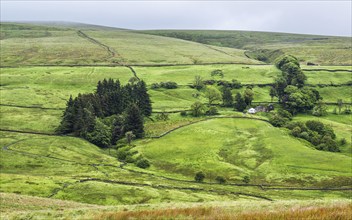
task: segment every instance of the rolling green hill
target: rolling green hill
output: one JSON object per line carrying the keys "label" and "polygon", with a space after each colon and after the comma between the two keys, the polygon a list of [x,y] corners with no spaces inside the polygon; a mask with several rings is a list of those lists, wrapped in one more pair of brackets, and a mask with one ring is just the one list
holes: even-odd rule
{"label": "rolling green hill", "polygon": [[154,30],[152,31],[143,31],[143,33],[153,34],[163,36],[178,38],[216,46],[242,49],[246,50],[246,56],[266,62],[272,62],[279,56],[283,54],[290,54],[299,58],[302,63],[306,63],[309,62],[320,65],[352,65],[352,56],[351,54],[352,42],[350,37],[341,37],[297,34],[266,32],[242,31],[221,31],[201,30],[197,31],[193,30]]}
{"label": "rolling green hill", "polygon": [[167,64],[190,64],[213,63],[237,63],[256,64],[261,62],[247,58],[244,53],[244,50],[233,49],[229,48],[225,52],[218,49],[201,44],[172,38],[162,37],[152,35],[138,34],[129,31],[118,29],[108,29],[104,27],[92,26],[87,27],[80,25],[55,25],[52,27],[46,25],[3,23],[1,25],[1,43],[2,47],[1,58],[1,66],[45,65],[119,65],[142,64],[156,65]]}
{"label": "rolling green hill", "polygon": [[[304,214],[313,218],[316,208],[320,213],[336,211],[336,216],[349,216],[352,180],[351,115],[334,113],[338,99],[344,100],[342,111],[351,105],[351,66],[329,66],[334,65],[351,65],[349,46],[345,38],[252,32],[184,31],[182,36],[191,36],[191,39],[174,39],[176,31],[136,31],[73,23],[1,23],[0,110],[0,219],[32,218],[51,219],[101,219],[148,216],[152,219],[163,218],[168,212],[172,218],[213,216],[220,212],[230,219],[248,214],[248,219],[263,213],[269,207],[282,211],[273,214],[279,219],[278,214],[290,216],[287,207],[308,207],[313,212]],[[248,115],[221,106],[221,101],[215,102],[219,115],[194,117],[188,113],[194,102],[208,103],[205,89],[197,90],[191,87],[196,75],[205,80],[239,81],[244,87],[230,90],[234,95],[252,85],[254,94],[253,107],[271,102],[278,109],[277,98],[271,99],[269,93],[271,84],[280,72],[272,65],[256,60],[259,46],[273,51],[270,61],[279,54],[292,53],[300,58],[302,62],[313,61],[327,66],[302,66],[309,87],[313,87],[319,91],[324,101],[329,103],[327,116],[315,117],[308,113],[296,115],[292,121],[318,120],[333,127],[338,141],[344,138],[346,143],[339,145],[341,152],[329,152],[316,150],[309,142],[293,137],[287,129],[273,127],[267,121],[272,113],[260,113],[256,115]],[[130,147],[124,139],[109,148],[100,148],[81,138],[55,134],[69,96],[76,97],[80,94],[94,92],[98,81],[105,78],[119,79],[124,85],[137,78],[146,82],[153,109],[151,117],[145,118],[145,135],[143,139],[133,140]],[[130,161],[141,155],[151,162],[151,167],[144,169],[121,159],[121,154],[131,154]],[[176,89],[154,88],[152,83],[174,81],[178,85]],[[194,177],[197,171],[203,171],[205,175],[204,183],[195,182]],[[213,70],[222,70],[224,77],[210,75]],[[168,116],[168,120],[161,120],[159,116],[162,111]],[[216,181],[217,176],[225,177],[226,183]],[[221,86],[212,85],[221,91]]]}

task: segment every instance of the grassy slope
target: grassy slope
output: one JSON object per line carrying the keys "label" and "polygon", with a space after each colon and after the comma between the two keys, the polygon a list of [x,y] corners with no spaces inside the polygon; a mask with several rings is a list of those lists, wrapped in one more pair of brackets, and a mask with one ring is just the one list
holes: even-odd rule
{"label": "grassy slope", "polygon": [[[119,29],[95,28],[94,30],[79,26],[56,26],[52,27],[40,25],[30,25],[7,23],[1,23],[1,44],[2,48],[1,57],[1,66],[34,65],[51,64],[49,65],[72,64],[76,64],[80,65],[89,64],[116,64],[120,63],[129,64],[184,64],[207,63],[241,63],[256,64],[261,62],[247,58],[242,50],[228,48],[228,53],[220,52],[210,47],[197,43],[170,38],[151,35],[139,34],[133,33]],[[107,49],[97,44],[92,42],[78,34],[79,29],[89,36],[108,46],[115,53],[112,57]]]}
{"label": "grassy slope", "polygon": [[244,55],[244,51],[232,49],[231,56],[212,49],[201,44],[177,39],[142,34],[138,34],[131,32],[98,32],[88,31],[87,34],[114,49],[122,58],[124,63],[131,64],[166,64],[170,63],[177,64],[190,64],[213,63],[243,63],[254,64],[261,63],[254,60],[249,59]]}
{"label": "grassy slope", "polygon": [[[84,64],[105,63],[108,56],[107,52],[102,48],[78,36],[76,32],[72,30],[49,31],[45,31],[46,35],[37,37],[38,33],[39,32],[35,31],[10,30],[11,33],[16,32],[20,33],[1,39],[1,66],[33,65],[52,64],[52,65],[69,64]],[[28,35],[25,37],[22,35]]]}
{"label": "grassy slope", "polygon": [[216,119],[199,123],[178,130],[157,140],[141,141],[136,145],[142,145],[137,148],[144,156],[151,160],[153,165],[152,169],[171,174],[177,174],[191,179],[197,171],[202,170],[206,173],[208,181],[213,181],[217,175],[223,176],[230,180],[239,181],[244,175],[249,175],[256,181],[281,182],[300,181],[306,181],[311,178],[313,182],[325,177],[332,177],[336,175],[351,176],[351,171],[346,164],[352,165],[349,157],[338,154],[318,151],[303,142],[289,136],[282,130],[275,128],[264,122],[259,122],[246,119]]}
{"label": "grassy slope", "polygon": [[[333,65],[351,65],[351,45],[351,38],[345,37],[335,37],[325,36],[307,35],[280,33],[261,32],[245,31],[214,31],[174,30],[157,30],[153,31],[142,31],[145,33],[179,38],[219,46],[244,49],[257,53],[258,49],[265,49],[269,50],[268,56],[269,61],[273,61],[277,55],[285,53],[297,56],[302,62],[313,62],[318,64]],[[274,57],[270,57],[270,52],[274,53]]]}
{"label": "grassy slope", "polygon": [[[156,174],[154,175],[135,173],[115,167],[101,166],[95,167],[90,165],[99,163],[119,165],[114,150],[112,155],[78,138],[22,134],[6,132],[0,132],[1,147],[10,145],[10,149],[26,152],[22,154],[1,149],[1,174],[0,191],[48,197],[61,188],[54,198],[108,205],[170,202],[193,202],[244,199],[254,199],[247,196],[229,195],[234,191],[265,195],[275,199],[288,198],[304,199],[311,198],[342,198],[350,195],[344,192],[298,191],[262,191],[255,187],[241,187],[199,184],[169,180],[158,176],[163,175],[192,180],[195,171],[205,166],[209,181],[213,181],[215,175],[221,174],[238,183],[245,174],[250,175],[253,181],[263,182],[264,177],[257,173],[267,174],[266,182],[306,183],[314,183],[325,178],[337,176],[335,181],[320,183],[324,186],[336,186],[345,184],[343,176],[351,176],[350,170],[343,166],[349,163],[350,150],[347,146],[343,148],[343,154],[337,154],[315,151],[299,141],[290,137],[283,131],[267,126],[264,122],[244,123],[208,121],[202,128],[200,123],[177,131],[160,139],[146,143],[138,142],[138,149],[153,160],[153,169],[144,171]],[[166,38],[105,29],[101,33],[93,27],[79,27],[109,46],[122,55],[111,58],[105,49],[80,37],[70,27],[56,26],[16,25],[5,30],[1,24],[1,46],[5,48],[1,53],[1,65],[48,64],[108,64],[116,62],[166,63],[165,62],[185,63],[221,61],[254,63],[243,56],[243,50],[204,46],[200,44]],[[23,68],[1,68],[1,104],[63,108],[68,96],[93,91],[98,80],[111,77],[125,83],[133,75],[127,67],[25,67]],[[159,110],[187,109],[196,99],[191,94],[196,91],[184,85],[191,84],[195,74],[211,80],[210,71],[223,68],[226,80],[237,79],[243,83],[271,83],[273,78],[277,74],[277,70],[270,66],[252,66],[248,69],[243,69],[243,65],[219,65],[195,66],[135,68],[139,77],[147,81],[148,85],[154,82],[167,81],[175,81],[184,86],[174,90],[150,90],[154,109]],[[62,110],[29,109],[0,106],[1,129],[10,129],[45,132],[53,132],[59,121]],[[175,114],[170,116],[171,120],[164,122],[146,123],[147,135],[158,135],[167,129],[199,119],[184,117]],[[350,74],[342,71],[329,75],[330,72],[309,72],[308,78],[312,84],[319,83],[322,78],[338,83],[343,83],[350,79]],[[191,159],[198,158],[204,147],[213,151],[203,152],[209,157],[199,158],[200,168],[194,161],[178,158],[164,140],[176,143],[173,147],[186,149],[180,155],[192,154]],[[131,181],[152,186],[134,186],[96,182],[77,183],[78,179],[93,178]],[[335,116],[329,116],[327,120],[336,122],[337,136],[350,138],[349,130],[344,127],[345,120]],[[268,101],[267,88],[255,87],[256,100]],[[171,188],[176,187],[194,187],[207,190],[217,189],[219,192],[194,191]],[[181,131],[197,149],[189,149],[187,143],[177,138]],[[147,42],[153,56],[140,49],[140,45]],[[338,91],[331,93],[329,87],[325,87],[325,96],[330,96],[333,101]],[[292,157],[287,157],[287,149],[282,146],[282,136],[286,140]],[[211,140],[208,134],[215,127],[219,134]],[[166,167],[181,172],[180,175],[161,170]],[[297,162],[306,162],[307,166],[298,168],[291,165]],[[245,146],[244,150],[236,141],[251,138],[252,142],[244,140]],[[194,126],[199,128],[200,133],[188,133]],[[198,146],[193,137],[197,137],[203,146]],[[170,188],[154,188],[160,184],[163,184]],[[317,159],[325,161],[323,166],[318,165]],[[171,162],[165,160],[173,155],[175,160]],[[165,154],[165,158],[153,158],[160,154]],[[336,162],[336,167],[331,168],[331,161]],[[129,165],[128,169],[141,170]],[[323,73],[322,77],[313,77],[319,73]],[[206,102],[205,97],[201,95],[200,100]],[[165,146],[160,152],[155,149]],[[344,91],[348,91],[349,87],[342,87]],[[173,164],[179,160],[184,164]],[[225,174],[226,169],[234,172]],[[233,114],[231,109],[225,114]],[[171,151],[171,155],[166,155],[166,151]],[[218,155],[221,149],[223,158]],[[276,149],[275,143],[282,147]],[[242,130],[233,130],[237,126]],[[299,152],[307,156],[300,157]],[[144,145],[152,147],[144,149]],[[24,48],[23,41],[28,45]],[[252,136],[258,135],[261,139]],[[224,143],[221,137],[226,138]],[[283,162],[286,166],[280,167]]]}

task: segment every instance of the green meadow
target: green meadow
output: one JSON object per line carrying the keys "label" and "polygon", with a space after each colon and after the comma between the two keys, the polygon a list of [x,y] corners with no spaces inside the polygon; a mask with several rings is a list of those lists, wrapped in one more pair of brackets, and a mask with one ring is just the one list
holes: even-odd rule
{"label": "green meadow", "polygon": [[[236,215],[254,210],[262,213],[268,207],[287,211],[288,207],[315,207],[326,208],[347,207],[342,215],[347,217],[351,195],[352,175],[351,115],[342,113],[351,103],[351,63],[348,59],[348,38],[256,32],[198,31],[135,31],[80,24],[35,24],[1,23],[0,88],[0,219],[112,219],[126,216],[137,218],[144,214],[153,219],[174,219],[205,214],[216,217],[215,212],[228,213],[236,209]],[[318,90],[324,101],[329,103],[326,116],[316,117],[309,113],[294,115],[293,121],[318,120],[333,127],[338,140],[347,140],[340,147],[341,152],[318,151],[309,142],[293,137],[288,129],[273,127],[268,121],[272,113],[246,114],[234,111],[233,107],[223,107],[220,100],[215,102],[219,115],[194,117],[188,111],[196,101],[207,104],[206,89],[197,90],[192,87],[195,77],[199,76],[204,80],[239,81],[244,87],[230,90],[232,94],[243,93],[247,86],[252,86],[254,97],[252,107],[271,101],[278,110],[277,98],[271,99],[269,94],[270,86],[281,71],[271,64],[277,54],[288,53],[299,57],[309,86]],[[145,138],[134,140],[129,147],[125,138],[109,148],[101,148],[83,139],[69,135],[56,135],[55,130],[59,126],[68,98],[95,91],[97,82],[107,78],[119,79],[122,84],[128,84],[134,76],[146,82],[153,109],[152,115],[144,120]],[[122,153],[131,154],[131,159],[146,158],[152,166],[144,169],[120,159]],[[178,87],[174,89],[153,88],[153,83],[176,82]],[[265,62],[257,60],[260,49],[268,49],[265,53],[271,60]],[[195,174],[201,170],[205,175],[204,182],[194,181]],[[224,77],[210,76],[213,70],[222,70]],[[337,99],[343,99],[342,112],[338,113]],[[321,66],[306,66],[307,61],[315,62]],[[163,111],[167,116],[167,121],[159,118]],[[226,182],[219,182],[218,176],[224,178]],[[270,50],[281,50],[271,55]],[[211,86],[221,90],[221,86]]]}

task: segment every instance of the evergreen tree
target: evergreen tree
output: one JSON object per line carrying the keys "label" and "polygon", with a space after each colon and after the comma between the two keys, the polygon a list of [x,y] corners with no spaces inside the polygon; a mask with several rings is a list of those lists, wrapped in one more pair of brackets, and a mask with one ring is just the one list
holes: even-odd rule
{"label": "evergreen tree", "polygon": [[232,107],[233,105],[233,97],[231,91],[228,87],[223,87],[222,96],[223,106],[228,107]]}
{"label": "evergreen tree", "polygon": [[245,101],[241,94],[239,93],[237,93],[235,97],[235,106],[234,104],[235,109],[241,112],[246,109],[247,106]]}
{"label": "evergreen tree", "polygon": [[67,100],[66,108],[62,117],[62,118],[61,122],[59,126],[56,130],[57,133],[62,134],[67,134],[73,132],[74,128],[75,118],[74,106],[74,102],[72,98],[72,96],[71,95],[68,101]]}
{"label": "evergreen tree", "polygon": [[270,87],[270,92],[271,102],[273,102],[273,98],[278,95],[277,94],[277,93],[274,87]]}
{"label": "evergreen tree", "polygon": [[[96,144],[103,147],[110,144],[115,144],[117,140],[121,139],[126,131],[132,131],[138,139],[143,136],[143,115],[150,116],[152,111],[151,102],[148,94],[146,85],[144,81],[139,81],[133,85],[129,84],[125,86],[121,86],[119,80],[114,80],[110,78],[97,82],[96,93],[80,94],[74,99],[70,98],[67,103],[60,125],[56,130],[57,133],[63,134],[72,133],[77,136],[83,137]],[[112,119],[106,118],[116,114],[116,120],[112,123]],[[104,121],[109,123],[104,128]],[[122,115],[124,112],[126,116],[126,121]]]}
{"label": "evergreen tree", "polygon": [[104,147],[104,148],[109,146],[111,141],[111,135],[110,128],[106,125],[98,118],[96,118],[94,128],[92,131],[88,132],[86,132],[85,137],[86,137],[88,141],[100,147]]}
{"label": "evergreen tree", "polygon": [[111,140],[111,144],[116,144],[116,143],[119,139],[123,138],[124,132],[124,118],[121,116],[116,116],[113,123],[112,128]]}
{"label": "evergreen tree", "polygon": [[147,92],[147,88],[145,82],[143,81],[139,81],[136,86],[136,96],[138,106],[140,109],[143,115],[148,116],[150,116],[152,112],[152,110],[151,101]]}
{"label": "evergreen tree", "polygon": [[136,137],[136,138],[140,138],[143,137],[144,133],[143,117],[141,112],[137,105],[136,104],[132,104],[127,108],[126,112],[125,125],[125,129],[123,129],[127,132],[131,130]]}

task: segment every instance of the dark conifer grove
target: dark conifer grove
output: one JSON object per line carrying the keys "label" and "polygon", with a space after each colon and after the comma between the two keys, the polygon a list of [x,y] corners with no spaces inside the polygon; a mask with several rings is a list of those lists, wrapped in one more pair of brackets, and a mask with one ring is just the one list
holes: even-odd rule
{"label": "dark conifer grove", "polygon": [[118,80],[109,79],[104,81],[99,81],[95,92],[87,94],[80,94],[74,99],[70,96],[60,124],[56,131],[59,134],[72,134],[76,136],[82,137],[95,144],[101,147],[106,147],[124,137],[124,134],[130,130],[138,138],[143,137],[144,131],[143,120],[143,116],[150,116],[152,112],[152,108],[150,98],[147,92],[145,81],[140,81],[122,86]]}

